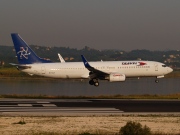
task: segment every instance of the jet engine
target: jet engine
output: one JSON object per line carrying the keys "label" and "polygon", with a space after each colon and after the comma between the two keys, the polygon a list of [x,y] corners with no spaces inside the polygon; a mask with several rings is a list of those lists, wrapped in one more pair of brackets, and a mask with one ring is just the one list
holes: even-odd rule
{"label": "jet engine", "polygon": [[116,73],[111,73],[109,76],[109,80],[110,82],[121,81],[125,81],[126,77],[124,74]]}

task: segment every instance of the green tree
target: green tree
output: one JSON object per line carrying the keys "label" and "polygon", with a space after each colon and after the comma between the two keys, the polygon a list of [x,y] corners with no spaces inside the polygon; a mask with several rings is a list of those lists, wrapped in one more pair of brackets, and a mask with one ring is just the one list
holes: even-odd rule
{"label": "green tree", "polygon": [[121,127],[120,131],[119,132],[120,135],[151,135],[151,133],[150,128],[145,125],[144,127],[139,123],[130,121],[129,122],[128,121],[124,127]]}

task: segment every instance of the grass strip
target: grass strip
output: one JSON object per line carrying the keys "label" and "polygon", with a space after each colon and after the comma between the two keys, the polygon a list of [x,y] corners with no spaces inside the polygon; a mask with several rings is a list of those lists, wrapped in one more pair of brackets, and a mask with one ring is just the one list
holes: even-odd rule
{"label": "grass strip", "polygon": [[43,95],[24,95],[10,94],[0,95],[0,98],[9,98],[26,99],[176,99],[180,100],[180,93],[175,93],[177,94],[160,95],[155,94],[153,95],[148,94],[138,95],[109,95],[92,96],[59,96]]}

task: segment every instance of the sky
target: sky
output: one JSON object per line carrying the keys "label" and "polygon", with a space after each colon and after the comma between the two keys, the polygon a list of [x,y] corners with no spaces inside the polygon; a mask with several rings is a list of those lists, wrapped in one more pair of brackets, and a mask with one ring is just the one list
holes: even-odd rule
{"label": "sky", "polygon": [[104,49],[115,49],[128,51],[136,49],[159,50],[180,50],[180,0],[0,0],[0,45],[13,45],[10,34],[13,33],[19,33],[24,40],[30,45],[50,46],[67,47],[81,49],[87,46],[91,48],[103,50]]}

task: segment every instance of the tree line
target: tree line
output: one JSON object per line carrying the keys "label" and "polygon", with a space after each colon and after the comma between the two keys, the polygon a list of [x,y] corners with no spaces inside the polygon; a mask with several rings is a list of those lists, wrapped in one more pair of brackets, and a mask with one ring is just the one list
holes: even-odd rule
{"label": "tree line", "polygon": [[[39,57],[43,58],[47,58],[55,62],[59,62],[59,59],[57,54],[60,53],[65,60],[65,61],[69,62],[78,61],[82,61],[80,55],[82,54],[86,57],[88,61],[109,61],[130,60],[139,60],[158,61],[166,64],[169,66],[176,68],[180,68],[180,51],[178,50],[157,51],[143,50],[134,50],[130,51],[116,50],[115,49],[111,50],[99,50],[91,48],[87,46],[81,49],[65,47],[49,47],[33,45],[29,45],[32,49]],[[8,66],[10,62],[11,63],[18,63],[15,51],[13,46],[2,46],[1,44],[0,49],[0,61],[6,66]]]}

